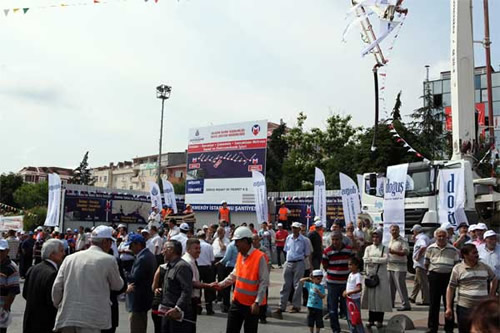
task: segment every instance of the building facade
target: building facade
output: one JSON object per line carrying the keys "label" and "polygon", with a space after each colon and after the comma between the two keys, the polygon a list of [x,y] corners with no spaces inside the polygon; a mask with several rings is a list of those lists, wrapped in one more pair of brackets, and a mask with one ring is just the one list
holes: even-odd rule
{"label": "building facade", "polygon": [[[475,100],[478,129],[478,137],[481,135],[489,135],[487,126],[491,123],[494,127],[495,133],[495,140],[496,148],[500,150],[500,71],[495,72],[492,68],[492,94],[493,120],[488,119],[488,102],[486,71],[486,66],[481,67],[476,67],[474,80],[475,90]],[[424,81],[423,86],[425,95],[426,85],[428,84],[433,96],[433,107],[436,111],[436,116],[441,116],[444,121],[444,126],[446,131],[451,131],[451,126],[452,122],[451,117],[451,75],[450,71],[440,72],[440,78],[435,80]]]}
{"label": "building facade", "polygon": [[36,184],[41,182],[48,181],[48,173],[55,173],[59,175],[63,184],[66,184],[72,178],[73,174],[73,170],[65,168],[57,167],[37,167],[30,166],[22,168],[18,173],[23,179],[24,182],[29,183]]}
{"label": "building facade", "polygon": [[[128,190],[149,191],[149,187],[148,182],[156,182],[158,170],[158,155],[150,155],[134,158],[130,161],[119,162],[118,164],[111,163],[107,166],[100,167],[92,169],[92,174],[96,180],[94,186]],[[171,152],[162,154],[161,161],[161,175],[174,184],[184,182],[186,177],[186,152]]]}

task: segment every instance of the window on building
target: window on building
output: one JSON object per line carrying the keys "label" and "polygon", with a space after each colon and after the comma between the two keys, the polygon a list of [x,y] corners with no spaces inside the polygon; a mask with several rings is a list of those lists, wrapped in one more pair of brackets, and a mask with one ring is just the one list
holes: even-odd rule
{"label": "window on building", "polygon": [[449,93],[444,93],[446,94],[442,94],[442,106],[444,107],[451,106],[451,94]]}
{"label": "window on building", "polygon": [[438,94],[437,96],[436,93],[433,97],[433,108],[438,109],[442,108],[443,106],[443,101],[442,94]]}
{"label": "window on building", "polygon": [[487,89],[481,89],[481,102],[488,102],[488,98]]}
{"label": "window on building", "polygon": [[103,176],[103,181],[106,182],[107,182],[107,176]]}
{"label": "window on building", "polygon": [[500,87],[500,72],[495,72],[497,73],[492,73],[492,87]]}
{"label": "window on building", "polygon": [[495,101],[500,101],[500,87],[493,87],[492,90],[492,100]]}
{"label": "window on building", "polygon": [[434,81],[433,84],[433,93],[436,94],[441,94],[443,92],[442,89],[442,81],[440,80],[436,81]]}
{"label": "window on building", "polygon": [[481,87],[481,76],[479,75],[475,75],[474,78],[474,85],[475,89],[480,89]]}
{"label": "window on building", "polygon": [[442,89],[443,93],[449,93],[450,91],[450,80],[443,80],[443,84]]}
{"label": "window on building", "polygon": [[480,103],[481,101],[481,91],[480,89],[476,89],[475,92],[475,103]]}
{"label": "window on building", "polygon": [[497,102],[493,102],[493,114],[497,116],[500,116],[500,101],[495,101]]}
{"label": "window on building", "polygon": [[182,178],[183,174],[184,173],[180,170],[176,170],[174,173],[174,177],[178,178]]}
{"label": "window on building", "polygon": [[483,89],[487,88],[487,84],[486,75],[484,74],[480,76],[480,79],[481,89]]}
{"label": "window on building", "polygon": [[145,189],[145,182],[141,182],[141,188],[144,189]]}

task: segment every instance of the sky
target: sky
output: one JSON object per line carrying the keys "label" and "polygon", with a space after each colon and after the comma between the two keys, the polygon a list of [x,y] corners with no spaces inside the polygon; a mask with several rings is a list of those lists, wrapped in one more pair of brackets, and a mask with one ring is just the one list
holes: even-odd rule
{"label": "sky", "polygon": [[[374,63],[373,56],[360,57],[363,44],[355,27],[342,43],[342,34],[348,22],[345,18],[351,3],[347,0],[176,0],[143,1],[139,0],[110,0],[95,4],[90,0],[4,0],[0,9],[30,8],[26,14],[0,11],[0,173],[17,171],[26,166],[54,166],[76,168],[87,150],[91,168],[158,153],[161,101],[156,98],[155,87],[162,83],[172,86],[171,98],[165,102],[163,151],[182,151],[187,149],[188,128],[261,119],[277,122],[281,119],[292,127],[300,111],[307,114],[306,128],[325,127],[326,119],[333,114],[351,115],[353,125],[372,126],[374,112],[372,67]],[[450,39],[450,9],[448,0],[406,0],[403,4],[410,10],[387,65],[386,98],[389,110],[398,91],[402,90],[402,113],[406,116],[421,105],[422,82],[425,78],[425,65],[430,65],[430,78],[438,78],[440,72],[449,69]],[[490,29],[492,36],[492,66],[500,71],[500,1],[492,0],[490,4]],[[474,7],[474,34],[477,41],[483,37],[482,0],[472,0]],[[484,51],[479,44],[475,48],[476,65],[484,65]]]}

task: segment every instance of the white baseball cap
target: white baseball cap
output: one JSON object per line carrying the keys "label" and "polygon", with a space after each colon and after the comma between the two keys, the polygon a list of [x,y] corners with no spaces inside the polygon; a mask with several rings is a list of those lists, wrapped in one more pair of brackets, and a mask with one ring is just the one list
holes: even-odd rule
{"label": "white baseball cap", "polygon": [[202,229],[208,229],[209,228],[208,225],[203,225]]}
{"label": "white baseball cap", "polygon": [[314,218],[314,222],[321,221],[321,220],[320,216],[315,216]]}
{"label": "white baseball cap", "polygon": [[473,224],[469,226],[468,231],[469,232],[475,231],[477,227],[477,225],[475,224]]}
{"label": "white baseball cap", "polygon": [[487,224],[482,223],[478,223],[476,227],[476,230],[486,230],[488,229],[486,225]]}
{"label": "white baseball cap", "polygon": [[454,226],[451,224],[447,222],[445,224],[444,222],[441,226],[441,228],[446,230],[449,229],[454,229]]}
{"label": "white baseball cap", "polygon": [[94,229],[91,234],[91,238],[100,239],[112,239],[114,242],[116,239],[112,237],[113,230],[111,227],[103,225],[100,225],[95,228]]}
{"label": "white baseball cap", "polygon": [[421,225],[417,224],[415,224],[411,229],[412,233],[414,231],[421,232],[423,229]]}
{"label": "white baseball cap", "polygon": [[9,249],[9,246],[7,240],[3,239],[0,239],[0,250],[4,250]]}
{"label": "white baseball cap", "polygon": [[317,270],[313,270],[312,275],[314,277],[323,277],[323,273],[321,269],[315,269]]}
{"label": "white baseball cap", "polygon": [[277,226],[279,227],[283,227],[283,224],[282,223],[278,223]]}
{"label": "white baseball cap", "polygon": [[292,224],[292,228],[301,228],[302,226],[303,225],[299,222],[293,222]]}
{"label": "white baseball cap", "polygon": [[485,232],[483,238],[485,238],[495,236],[495,237],[497,236],[496,232],[492,230],[489,230]]}
{"label": "white baseball cap", "polygon": [[188,224],[187,223],[183,223],[180,225],[180,229],[186,231],[188,231],[190,228]]}
{"label": "white baseball cap", "polygon": [[321,221],[317,221],[313,224],[317,227],[323,227],[323,223]]}

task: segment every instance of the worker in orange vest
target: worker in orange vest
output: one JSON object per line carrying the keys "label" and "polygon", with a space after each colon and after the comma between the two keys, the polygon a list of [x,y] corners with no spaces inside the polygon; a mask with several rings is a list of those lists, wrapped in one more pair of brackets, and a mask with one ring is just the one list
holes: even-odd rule
{"label": "worker in orange vest", "polygon": [[289,230],[290,228],[288,221],[288,217],[290,213],[290,210],[285,206],[285,202],[283,201],[281,201],[280,206],[278,213],[278,223],[282,223],[283,225],[286,230]]}
{"label": "worker in orange vest", "polygon": [[266,291],[269,285],[269,275],[268,264],[264,253],[256,249],[252,246],[253,233],[249,228],[241,226],[236,229],[234,233],[233,239],[239,252],[237,257],[235,269],[230,273],[228,277],[221,282],[213,282],[210,286],[218,290],[228,287],[235,284],[232,303],[229,310],[226,331],[227,333],[240,332],[242,326],[244,326],[244,333],[257,333],[259,320],[260,306],[267,304]]}
{"label": "worker in orange vest", "polygon": [[218,220],[221,221],[226,221],[229,225],[230,223],[230,210],[228,206],[227,208],[227,203],[224,199],[221,203],[221,207],[219,208],[218,215]]}

